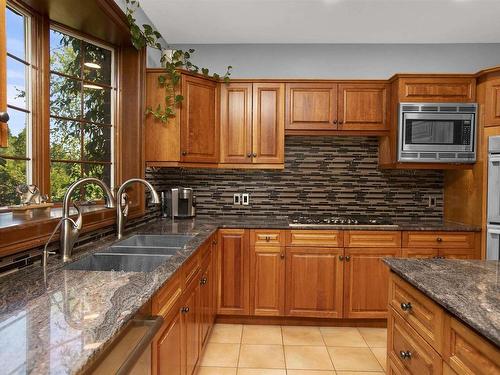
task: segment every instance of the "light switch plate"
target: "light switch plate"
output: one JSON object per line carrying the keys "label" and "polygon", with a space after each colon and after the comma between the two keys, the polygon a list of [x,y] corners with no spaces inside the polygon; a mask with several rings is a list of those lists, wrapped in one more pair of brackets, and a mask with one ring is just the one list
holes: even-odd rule
{"label": "light switch plate", "polygon": [[241,205],[242,199],[241,194],[233,194],[233,205]]}
{"label": "light switch plate", "polygon": [[249,205],[250,201],[250,198],[249,193],[243,193],[245,194],[241,194],[242,202],[241,204],[244,205]]}

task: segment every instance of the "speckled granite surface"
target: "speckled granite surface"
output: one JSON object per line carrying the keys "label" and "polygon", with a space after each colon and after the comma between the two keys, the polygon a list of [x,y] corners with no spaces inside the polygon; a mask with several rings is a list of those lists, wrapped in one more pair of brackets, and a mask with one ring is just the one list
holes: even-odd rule
{"label": "speckled granite surface", "polygon": [[[137,233],[198,233],[181,251],[150,273],[78,271],[65,269],[58,258],[52,256],[49,262],[48,286],[44,285],[40,266],[34,266],[4,277],[0,279],[0,362],[5,373],[58,374],[72,374],[82,370],[97,356],[135,314],[206,239],[219,228],[270,228],[289,229],[287,218],[267,217],[226,217],[220,218],[200,217],[195,220],[180,221],[162,220],[147,224],[129,235]],[[404,224],[391,230],[457,230],[478,230],[473,227],[427,223],[409,227]],[[114,239],[98,241],[84,247],[74,256],[76,260],[110,245]],[[358,226],[350,229],[368,229],[369,227]],[[337,229],[348,229],[338,225]]]}
{"label": "speckled granite surface", "polygon": [[500,347],[500,261],[465,260],[417,259],[385,258],[384,262],[397,274],[421,291],[453,315],[468,325],[476,331]]}

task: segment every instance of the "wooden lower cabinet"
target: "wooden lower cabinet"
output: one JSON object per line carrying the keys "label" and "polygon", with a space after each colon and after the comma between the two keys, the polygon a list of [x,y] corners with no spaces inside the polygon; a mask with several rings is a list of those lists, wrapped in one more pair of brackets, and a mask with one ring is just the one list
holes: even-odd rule
{"label": "wooden lower cabinet", "polygon": [[387,374],[471,375],[495,375],[500,373],[500,349],[444,310],[428,297],[395,274],[391,272],[389,296],[388,343],[387,351],[388,359],[388,367]]}
{"label": "wooden lower cabinet", "polygon": [[400,248],[392,248],[345,248],[344,265],[344,318],[383,318],[387,317],[387,306],[389,282],[389,271],[387,266],[382,262],[382,258],[400,256]]}
{"label": "wooden lower cabinet", "polygon": [[286,296],[285,311],[287,316],[298,316],[328,318],[342,318],[343,288],[343,265],[339,257],[343,254],[343,248],[290,247],[286,247]]}
{"label": "wooden lower cabinet", "polygon": [[285,248],[278,246],[263,247],[259,246],[252,249],[251,258],[250,279],[252,284],[251,289],[251,311],[253,315],[268,316],[279,316],[284,315],[285,299]]}
{"label": "wooden lower cabinet", "polygon": [[183,355],[181,318],[181,314],[179,309],[175,309],[175,313],[166,320],[159,334],[152,344],[152,375],[184,375],[184,368],[182,364]]}
{"label": "wooden lower cabinet", "polygon": [[223,315],[249,315],[250,311],[250,305],[249,292],[250,288],[249,275],[249,235],[248,230],[238,229],[224,229],[219,231],[218,242],[218,306],[217,313]]}

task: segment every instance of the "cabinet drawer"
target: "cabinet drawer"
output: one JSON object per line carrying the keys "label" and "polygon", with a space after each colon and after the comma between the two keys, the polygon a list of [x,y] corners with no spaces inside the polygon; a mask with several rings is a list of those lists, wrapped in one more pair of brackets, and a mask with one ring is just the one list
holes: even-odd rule
{"label": "cabinet drawer", "polygon": [[251,230],[251,247],[258,246],[284,246],[285,242],[284,230]]}
{"label": "cabinet drawer", "polygon": [[388,325],[388,358],[399,366],[405,370],[401,372],[417,375],[437,375],[442,374],[442,360],[438,353],[411,327],[407,323],[393,308],[390,307]]}
{"label": "cabinet drawer", "polygon": [[343,243],[342,232],[333,230],[289,230],[287,236],[287,246],[299,246],[334,247],[342,247]]}
{"label": "cabinet drawer", "polygon": [[181,277],[178,273],[173,275],[169,281],[153,296],[152,303],[152,315],[163,315],[165,318],[179,299],[182,293]]}
{"label": "cabinet drawer", "polygon": [[469,328],[457,320],[451,317],[447,317],[445,322],[444,359],[457,374],[486,374],[491,375],[500,373],[500,350],[483,338],[478,335]]}
{"label": "cabinet drawer", "polygon": [[393,273],[391,273],[391,277],[389,289],[389,305],[401,314],[404,320],[438,352],[442,353],[442,345],[444,314],[443,310],[439,306],[409,284]]}
{"label": "cabinet drawer", "polygon": [[347,247],[401,247],[401,232],[397,231],[345,231],[344,234],[344,246]]}
{"label": "cabinet drawer", "polygon": [[403,247],[412,247],[443,248],[447,247],[458,248],[474,248],[475,244],[475,232],[433,232],[417,231],[415,232],[403,232]]}

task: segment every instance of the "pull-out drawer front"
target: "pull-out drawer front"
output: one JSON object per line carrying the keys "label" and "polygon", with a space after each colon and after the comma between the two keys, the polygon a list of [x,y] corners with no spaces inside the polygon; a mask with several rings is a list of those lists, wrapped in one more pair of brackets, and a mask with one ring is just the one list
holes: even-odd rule
{"label": "pull-out drawer front", "polygon": [[251,246],[267,246],[265,247],[274,246],[285,246],[285,239],[284,230],[262,230],[251,230]]}
{"label": "pull-out drawer front", "polygon": [[476,374],[495,375],[500,374],[500,350],[492,344],[472,331],[471,329],[452,317],[447,317],[445,327],[444,354],[443,358],[457,374]]}
{"label": "pull-out drawer front", "polygon": [[389,359],[397,364],[397,366],[404,369],[403,373],[407,373],[417,375],[438,375],[442,374],[442,360],[439,354],[412,328],[407,323],[393,308],[390,307],[388,325],[388,355]]}
{"label": "pull-out drawer front", "polygon": [[475,232],[436,232],[416,231],[414,232],[403,232],[403,247],[447,248],[475,248]]}
{"label": "pull-out drawer front", "polygon": [[407,323],[412,327],[438,352],[442,353],[442,342],[444,315],[443,309],[395,274],[391,273],[391,278],[389,290],[389,304],[393,307],[395,311],[398,311]]}
{"label": "pull-out drawer front", "polygon": [[344,246],[347,247],[401,247],[401,232],[397,231],[345,231],[344,234]]}
{"label": "pull-out drawer front", "polygon": [[180,274],[177,273],[171,277],[171,279],[152,297],[152,315],[161,315],[166,317],[176,303],[180,298],[182,294],[182,287]]}
{"label": "pull-out drawer front", "polygon": [[333,230],[289,230],[287,236],[287,246],[301,246],[330,247],[343,247],[343,239],[341,231]]}

